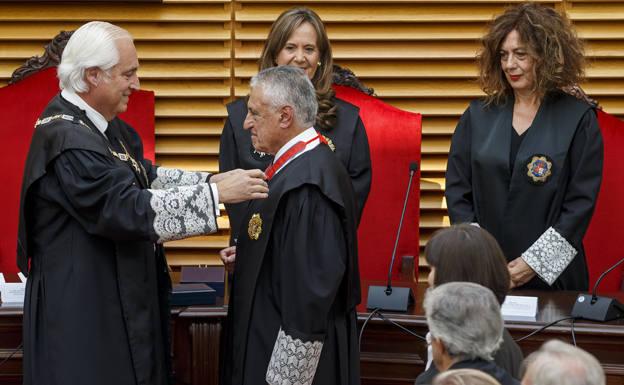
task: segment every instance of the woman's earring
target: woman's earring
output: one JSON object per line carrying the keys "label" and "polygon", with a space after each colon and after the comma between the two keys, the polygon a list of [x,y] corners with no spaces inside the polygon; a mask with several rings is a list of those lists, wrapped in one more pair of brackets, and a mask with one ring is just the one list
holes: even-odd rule
{"label": "woman's earring", "polygon": [[322,66],[322,62],[318,61],[320,62],[317,62],[318,67],[321,67]]}

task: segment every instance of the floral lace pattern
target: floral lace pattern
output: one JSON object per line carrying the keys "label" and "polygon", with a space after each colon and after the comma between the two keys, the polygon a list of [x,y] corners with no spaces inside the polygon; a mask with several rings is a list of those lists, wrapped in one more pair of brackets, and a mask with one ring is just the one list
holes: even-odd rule
{"label": "floral lace pattern", "polygon": [[288,335],[280,328],[267,370],[266,376],[266,380],[269,385],[308,385],[312,384],[323,346],[321,341],[305,342],[299,339],[294,339]]}
{"label": "floral lace pattern", "polygon": [[197,185],[176,187],[171,189],[161,190],[148,190],[152,194],[150,204],[155,213],[154,229],[159,238],[158,243],[185,238],[191,236],[210,233],[216,231],[217,227],[213,200],[209,184],[202,183]]}
{"label": "floral lace pattern", "polygon": [[153,189],[166,189],[181,186],[187,186],[202,183],[206,183],[206,179],[211,174],[204,172],[194,172],[162,167],[157,167],[157,176],[152,183],[150,187]]}
{"label": "floral lace pattern", "polygon": [[578,252],[566,239],[553,228],[549,227],[533,244],[529,249],[522,254],[523,259],[538,275],[542,279],[551,286],[555,281],[566,268]]}

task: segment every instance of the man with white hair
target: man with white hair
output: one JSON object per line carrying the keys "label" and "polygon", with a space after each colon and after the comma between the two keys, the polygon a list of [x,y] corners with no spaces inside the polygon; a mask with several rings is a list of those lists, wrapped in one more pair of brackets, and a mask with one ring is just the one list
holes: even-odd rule
{"label": "man with white hair", "polygon": [[51,385],[164,385],[170,383],[169,322],[169,296],[171,287],[162,242],[217,231],[218,201],[230,203],[267,197],[268,188],[261,170],[235,171],[217,176],[154,166],[143,157],[142,142],[134,129],[115,116],[126,109],[130,94],[139,87],[137,54],[130,33],[109,23],[91,21],[75,31],[66,45],[58,71],[62,92],[52,99],[37,122],[24,171],[21,200],[18,245],[18,266],[28,277],[24,309],[24,385]]}
{"label": "man with white hair", "polygon": [[492,376],[503,385],[519,385],[518,381],[493,362],[492,356],[502,342],[503,322],[499,303],[491,290],[475,283],[465,282],[452,282],[438,286],[433,289],[428,290],[423,304],[431,337],[431,341],[433,361],[440,373],[452,369],[474,369],[482,371]]}
{"label": "man with white hair", "polygon": [[542,345],[540,349],[527,357],[525,361],[526,370],[522,380],[522,385],[605,385],[605,375],[601,365],[594,356],[581,349],[558,340],[551,340]]}
{"label": "man with white hair", "polygon": [[253,145],[256,150],[275,155],[274,162],[266,171],[270,191],[268,200],[251,202],[244,217],[237,246],[233,288],[231,296],[223,383],[228,385],[285,384],[359,385],[359,359],[355,307],[360,301],[360,291],[356,243],[356,206],[350,178],[341,162],[323,141],[323,137],[313,127],[317,111],[316,95],[313,85],[301,69],[289,66],[264,69],[252,79],[245,129],[250,130]]}

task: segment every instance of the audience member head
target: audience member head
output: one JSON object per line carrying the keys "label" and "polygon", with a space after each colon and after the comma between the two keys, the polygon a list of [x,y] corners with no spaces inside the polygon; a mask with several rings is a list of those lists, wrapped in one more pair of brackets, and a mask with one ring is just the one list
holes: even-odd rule
{"label": "audience member head", "polygon": [[432,354],[434,363],[440,372],[447,370],[452,364],[459,361],[477,359],[492,360],[492,356],[502,342],[503,322],[499,304],[492,291],[480,285],[469,282],[453,282],[443,284],[427,291],[424,302],[424,308],[431,337]]}
{"label": "audience member head", "polygon": [[510,278],[506,259],[495,238],[485,230],[477,226],[466,224],[460,224],[436,231],[425,247],[425,257],[431,269],[428,281],[431,286],[437,286],[449,282],[462,281],[476,283],[490,289],[496,296],[500,304],[502,304],[509,289],[510,283]]}
{"label": "audience member head", "polygon": [[313,85],[302,69],[290,66],[280,66],[264,69],[251,79],[251,90],[248,102],[248,113],[244,123],[244,128],[251,131],[251,137],[254,148],[258,151],[274,154],[291,139],[304,130],[313,126],[317,110],[317,103]]}
{"label": "audience member head", "polygon": [[541,98],[551,91],[579,83],[584,75],[585,59],[583,43],[577,36],[572,24],[565,15],[548,6],[528,2],[512,6],[490,23],[487,33],[482,38],[482,49],[478,56],[480,85],[487,96],[487,103],[502,103],[509,97],[520,92],[534,94]]}
{"label": "audience member head", "polygon": [[99,112],[110,122],[117,114],[126,110],[129,96],[133,91],[139,88],[139,80],[137,75],[138,65],[138,59],[131,35],[126,30],[106,22],[95,21],[84,24],[73,33],[64,49],[58,69],[58,74],[61,89],[78,93],[92,107]]}
{"label": "audience member head", "polygon": [[526,369],[522,381],[522,385],[605,385],[605,376],[601,365],[595,357],[583,350],[558,340],[551,340],[542,345],[540,349],[527,357],[524,364]]}
{"label": "audience member head", "polygon": [[433,385],[500,385],[500,383],[494,378],[488,374],[482,371],[474,369],[456,369],[443,372],[436,376],[432,384]]}
{"label": "audience member head", "polygon": [[283,65],[292,65],[303,69],[312,82],[317,93],[318,103],[318,115],[316,123],[317,128],[329,129],[335,125],[336,121],[335,105],[333,99],[334,93],[332,87],[333,66],[332,49],[323,22],[315,12],[305,7],[296,7],[287,10],[281,14],[273,24],[267,38],[259,60],[259,69],[263,70],[271,67]]}

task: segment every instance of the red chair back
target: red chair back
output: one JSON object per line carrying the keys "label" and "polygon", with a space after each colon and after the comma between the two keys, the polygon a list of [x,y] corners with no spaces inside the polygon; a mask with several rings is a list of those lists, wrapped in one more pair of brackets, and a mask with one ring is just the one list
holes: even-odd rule
{"label": "red chair back", "polygon": [[[408,182],[410,163],[416,161],[420,165],[421,153],[421,115],[401,110],[350,87],[334,86],[336,96],[360,108],[360,116],[366,128],[371,153],[372,173],[372,182],[371,189],[358,230],[358,244],[360,273],[362,280],[386,280],[388,268],[393,249]],[[417,271],[419,252],[419,221],[420,171],[414,175],[404,222],[397,251],[397,259],[393,271],[393,277],[399,277],[400,256],[413,255]]]}
{"label": "red chair back", "polygon": [[[9,166],[4,168],[3,186],[0,190],[0,212],[4,216],[0,223],[0,272],[13,273],[17,272],[16,259],[19,202],[23,169],[34,128],[35,122],[49,101],[59,92],[58,81],[56,77],[56,68],[48,68],[27,77],[23,80],[0,89],[0,105],[4,106],[4,120],[0,127],[0,138],[2,138],[4,151],[0,152],[0,163]],[[154,93],[150,91],[138,91],[131,95],[128,111],[121,117],[135,128],[143,139],[145,157],[154,160]]]}
{"label": "red chair back", "polygon": [[[598,119],[604,142],[604,161],[602,182],[594,214],[584,239],[584,243],[590,276],[590,290],[599,276],[611,266],[624,257],[624,242],[620,239],[622,235],[624,211],[624,158],[620,152],[624,146],[624,122],[605,112],[598,110]],[[599,292],[612,292],[621,290],[624,270],[624,266],[621,265],[604,278],[599,288]]]}

